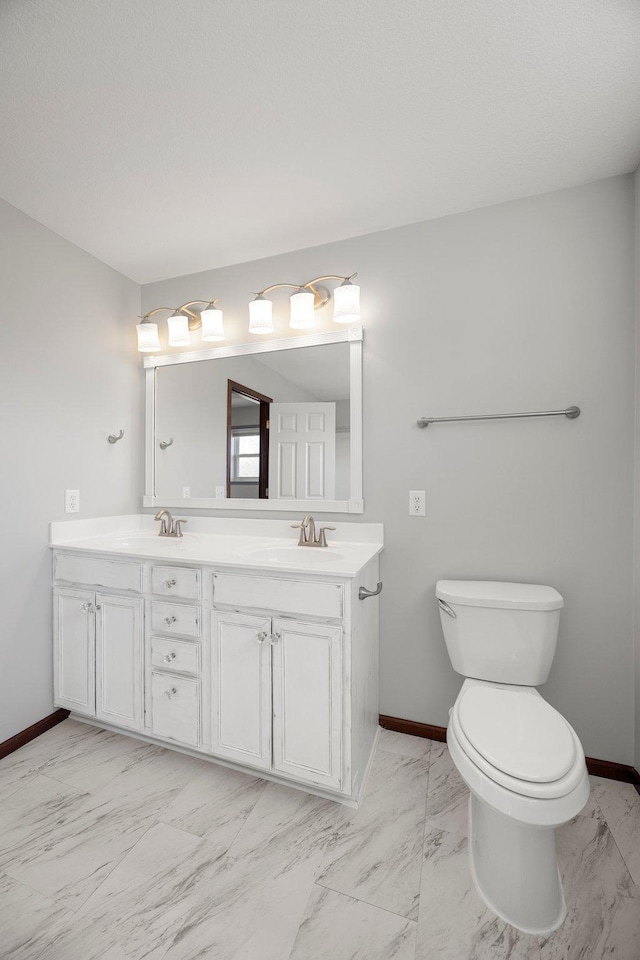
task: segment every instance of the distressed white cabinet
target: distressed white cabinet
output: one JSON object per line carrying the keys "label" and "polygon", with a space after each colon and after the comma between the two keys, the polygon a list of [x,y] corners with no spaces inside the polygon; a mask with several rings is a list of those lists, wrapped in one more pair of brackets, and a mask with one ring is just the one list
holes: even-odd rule
{"label": "distressed white cabinet", "polygon": [[379,563],[375,556],[354,577],[280,573],[212,564],[108,557],[69,548],[54,551],[54,598],[55,704],[110,729],[139,732],[147,740],[175,747],[283,782],[294,782],[323,795],[354,802],[360,794],[377,729],[377,599],[359,601],[358,586],[375,587]]}
{"label": "distressed white cabinet", "polygon": [[342,779],[342,746],[343,736],[342,713],[343,680],[342,661],[342,627],[316,623],[306,623],[278,618],[272,622],[271,644],[273,685],[273,769],[298,780],[340,790]]}
{"label": "distressed white cabinet", "polygon": [[55,591],[54,650],[55,701],[58,706],[128,728],[141,730],[143,725],[142,667],[143,636],[141,599],[111,595],[89,590],[58,587]]}
{"label": "distressed white cabinet", "polygon": [[212,650],[211,663],[212,753],[263,769],[271,768],[271,675],[270,620],[262,616],[253,616],[231,612],[213,614],[211,622]]}

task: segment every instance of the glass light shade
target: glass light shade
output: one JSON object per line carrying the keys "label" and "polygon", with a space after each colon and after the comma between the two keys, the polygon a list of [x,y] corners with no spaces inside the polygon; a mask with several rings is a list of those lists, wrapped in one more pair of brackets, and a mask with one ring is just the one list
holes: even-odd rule
{"label": "glass light shade", "polygon": [[136,325],[138,344],[138,351],[144,353],[156,352],[160,350],[160,345],[157,324],[149,322],[143,322]]}
{"label": "glass light shade", "polygon": [[221,341],[225,338],[223,323],[223,311],[215,308],[209,308],[202,311],[200,315],[202,326],[201,339],[204,341]]}
{"label": "glass light shade", "polygon": [[315,298],[313,293],[307,290],[299,290],[290,297],[290,327],[300,329],[313,327],[315,324],[314,309],[314,302]]}
{"label": "glass light shade", "polygon": [[173,315],[167,319],[169,330],[169,335],[168,342],[170,346],[188,346],[191,342],[187,316],[181,315]]}
{"label": "glass light shade", "polygon": [[249,332],[255,334],[265,334],[273,332],[272,309],[272,302],[261,296],[260,296],[249,303]]}
{"label": "glass light shade", "polygon": [[359,285],[347,282],[338,286],[334,291],[334,302],[333,321],[340,323],[349,323],[361,320],[360,311],[360,289]]}

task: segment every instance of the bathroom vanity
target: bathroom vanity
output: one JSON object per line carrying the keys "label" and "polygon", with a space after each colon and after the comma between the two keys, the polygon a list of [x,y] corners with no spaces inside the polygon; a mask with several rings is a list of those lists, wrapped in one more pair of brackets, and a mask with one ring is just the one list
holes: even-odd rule
{"label": "bathroom vanity", "polygon": [[56,706],[71,710],[73,717],[204,757],[350,803],[358,802],[378,727],[378,598],[359,599],[361,588],[373,593],[378,585],[378,557],[382,549],[382,524],[338,524],[328,548],[299,547],[289,521],[189,518],[189,533],[180,538],[160,538],[153,517],[143,515],[51,524],[54,592],[54,678]]}

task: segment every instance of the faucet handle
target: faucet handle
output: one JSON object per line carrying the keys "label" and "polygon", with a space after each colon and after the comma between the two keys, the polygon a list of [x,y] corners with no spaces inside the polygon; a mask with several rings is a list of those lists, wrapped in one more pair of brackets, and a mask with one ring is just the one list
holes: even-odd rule
{"label": "faucet handle", "polygon": [[306,524],[304,520],[297,524],[290,524],[291,528],[296,529],[300,529],[300,535],[298,545],[302,546],[307,542],[306,535]]}
{"label": "faucet handle", "polygon": [[183,518],[179,519],[174,519],[174,535],[177,537],[183,537],[182,524],[187,523],[188,519]]}
{"label": "faucet handle", "polygon": [[325,526],[321,527],[318,535],[317,543],[322,547],[328,547],[325,530],[335,531],[337,529],[333,526]]}

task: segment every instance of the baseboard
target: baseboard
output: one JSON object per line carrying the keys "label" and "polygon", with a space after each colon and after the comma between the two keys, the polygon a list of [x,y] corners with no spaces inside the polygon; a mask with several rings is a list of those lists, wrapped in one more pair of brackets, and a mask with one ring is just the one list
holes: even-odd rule
{"label": "baseboard", "polygon": [[59,723],[66,719],[69,715],[70,711],[65,709],[58,709],[51,714],[44,718],[0,744],[0,760],[39,736]]}
{"label": "baseboard", "polygon": [[[379,723],[383,728],[393,731],[446,743],[446,727],[427,724],[384,715],[379,715]],[[640,774],[632,766],[619,763],[586,757],[586,763],[589,774],[600,777],[634,784],[640,794]]]}
{"label": "baseboard", "polygon": [[379,715],[379,722],[380,726],[389,730],[441,742],[446,742],[446,727],[437,726],[393,717],[386,715]]}

